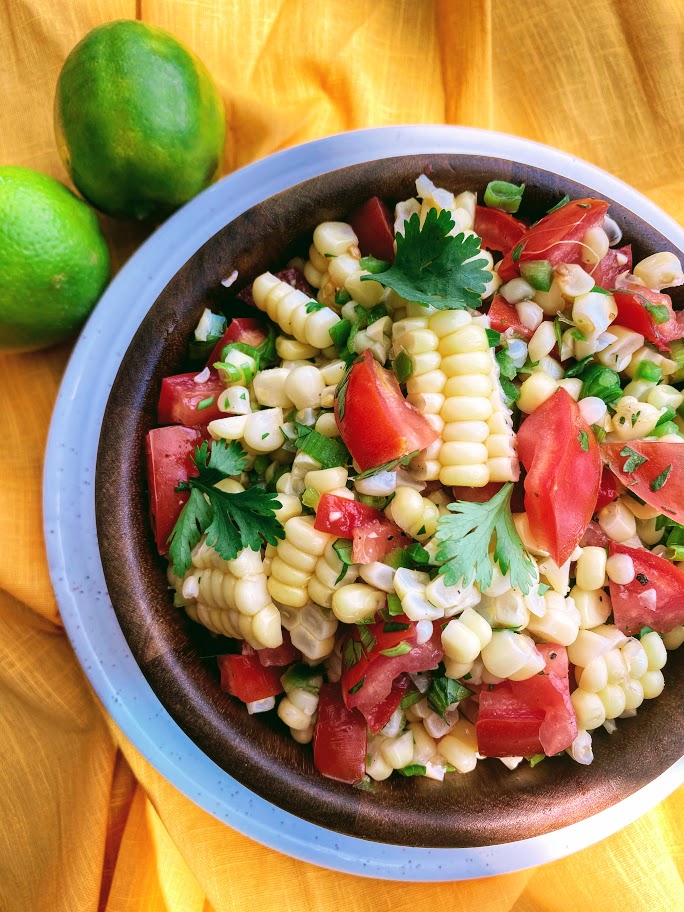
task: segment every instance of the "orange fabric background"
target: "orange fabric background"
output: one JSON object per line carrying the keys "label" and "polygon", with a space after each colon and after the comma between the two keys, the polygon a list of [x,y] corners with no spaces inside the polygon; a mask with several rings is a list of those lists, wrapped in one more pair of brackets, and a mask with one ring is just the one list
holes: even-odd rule
{"label": "orange fabric background", "polygon": [[[526,0],[345,0],[65,0],[51,5],[34,0],[0,0],[0,163],[28,165],[65,180],[52,137],[52,101],[58,72],[70,48],[95,25],[114,18],[139,18],[171,30],[203,58],[222,90],[228,118],[226,171],[289,145],[350,128],[406,122],[469,124],[517,133],[573,152],[620,176],[684,222],[684,4],[679,0]],[[451,885],[407,885],[373,882],[318,869],[255,844],[203,813],[156,774],[100,710],[64,636],[47,574],[40,517],[42,455],[52,406],[69,350],[65,345],[45,353],[0,357],[0,422],[5,440],[0,456],[0,735],[0,912],[200,912],[204,910],[324,910],[408,912],[418,907],[493,912],[551,912],[588,908],[598,912],[673,912],[684,909],[684,789],[613,838],[558,863],[492,880]],[[117,269],[144,236],[143,228],[103,220]]]}

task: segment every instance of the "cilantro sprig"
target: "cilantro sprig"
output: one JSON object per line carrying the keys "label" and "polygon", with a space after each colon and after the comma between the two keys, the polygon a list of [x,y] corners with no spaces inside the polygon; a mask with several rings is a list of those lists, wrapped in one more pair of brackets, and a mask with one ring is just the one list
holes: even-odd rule
{"label": "cilantro sprig", "polygon": [[240,444],[233,440],[227,447],[223,441],[214,442],[210,452],[206,441],[196,448],[192,460],[199,474],[178,485],[180,490],[190,491],[190,495],[169,537],[169,557],[175,574],[182,577],[190,567],[192,561],[191,552],[205,532],[207,545],[214,548],[224,560],[233,560],[243,548],[259,551],[262,546],[262,539],[273,546],[285,536],[283,525],[275,518],[275,512],[280,506],[276,493],[268,492],[258,486],[236,493],[227,493],[214,486],[229,476],[240,474],[247,465],[247,457]]}
{"label": "cilantro sprig", "polygon": [[473,235],[466,237],[464,233],[450,234],[455,225],[449,211],[430,209],[421,228],[419,214],[415,213],[404,225],[404,233],[396,235],[397,250],[394,262],[386,271],[361,277],[363,281],[375,281],[394,290],[403,298],[411,302],[433,306],[439,310],[477,308],[491,276],[487,260],[478,256],[481,252],[479,238]]}
{"label": "cilantro sprig", "polygon": [[[510,506],[513,485],[508,483],[488,501],[483,503],[473,503],[462,501],[447,505],[452,515],[440,517],[435,538],[440,542],[436,555],[437,562],[442,562],[439,572],[444,575],[446,585],[470,585],[474,580],[482,591],[491,584],[493,574],[493,563],[497,564],[503,574],[509,573],[512,586],[518,586],[524,595],[531,590],[536,577],[533,563],[524,548],[513,522]],[[488,555],[492,536],[496,537],[493,559]]]}

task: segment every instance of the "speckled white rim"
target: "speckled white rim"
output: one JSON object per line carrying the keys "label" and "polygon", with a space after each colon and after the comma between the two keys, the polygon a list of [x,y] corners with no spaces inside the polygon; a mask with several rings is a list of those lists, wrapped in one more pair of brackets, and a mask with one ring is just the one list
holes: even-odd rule
{"label": "speckled white rim", "polygon": [[586,820],[550,834],[514,843],[474,849],[418,849],[367,842],[317,827],[278,809],[236,782],[200,751],[163,708],[131,655],[108,597],[96,540],[94,476],[99,433],[106,402],[121,360],[144,315],[173,275],[204,242],[243,211],[295,183],[344,166],[402,154],[457,153],[507,158],[565,175],[621,202],[684,250],[684,230],[656,206],[620,180],[577,158],[531,141],[489,131],[447,126],[405,126],[362,130],[330,137],[275,154],[237,171],[205,191],[166,222],[146,241],[112,282],[85,327],[66,370],[52,419],[44,473],[44,523],[51,577],[66,629],[84,670],[103,705],[132,743],[166,779],[206,811],[253,839],[302,860],[349,873],[407,881],[444,881],[477,878],[515,871],[560,858],[603,839],[639,817],[684,782],[684,757],[650,784],[617,805]]}

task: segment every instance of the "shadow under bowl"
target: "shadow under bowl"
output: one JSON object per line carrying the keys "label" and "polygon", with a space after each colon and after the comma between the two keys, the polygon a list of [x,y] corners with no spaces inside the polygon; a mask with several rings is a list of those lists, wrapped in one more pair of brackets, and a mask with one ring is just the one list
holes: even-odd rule
{"label": "shadow under bowl", "polygon": [[[273,713],[248,716],[244,706],[221,690],[215,660],[200,658],[207,636],[173,606],[165,577],[165,562],[157,555],[148,516],[144,439],[154,422],[162,377],[182,371],[188,340],[208,300],[234,312],[234,292],[266,269],[277,270],[323,220],[340,218],[374,194],[392,202],[415,195],[415,178],[426,170],[437,185],[453,191],[476,190],[480,199],[488,181],[494,178],[527,184],[520,216],[535,221],[563,196],[607,198],[611,215],[623,229],[623,243],[632,243],[635,261],[662,249],[683,255],[667,238],[617,201],[562,176],[534,167],[492,157],[443,154],[396,157],[343,168],[294,186],[243,213],[204,244],[174,276],[143,320],[124,358],[110,394],[100,437],[96,478],[96,507],[99,545],[111,602],[132,652],[152,689],[177,723],[213,761],[253,792],[291,813],[323,827],[368,840],[406,846],[465,847],[507,843],[552,832],[609,808],[655,779],[684,754],[684,660],[672,653],[665,669],[666,689],[661,697],[642,706],[637,718],[622,720],[612,737],[601,730],[594,737],[595,763],[585,768],[564,757],[510,771],[497,760],[481,761],[471,774],[447,776],[443,784],[423,778],[393,777],[367,792],[323,778],[314,768],[310,748],[298,745]],[[239,281],[228,292],[220,281],[238,268]],[[675,289],[675,307],[684,305],[683,289]]]}

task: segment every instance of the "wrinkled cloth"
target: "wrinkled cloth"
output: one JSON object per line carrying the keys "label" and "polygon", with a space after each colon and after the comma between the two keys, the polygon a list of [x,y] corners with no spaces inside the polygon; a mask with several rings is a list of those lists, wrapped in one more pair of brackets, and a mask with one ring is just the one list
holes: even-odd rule
{"label": "wrinkled cloth", "polygon": [[[65,0],[59,3],[7,0],[0,5],[0,163],[31,166],[67,181],[55,148],[52,124],[53,95],[59,70],[70,49],[94,26],[114,18],[138,18],[170,30],[202,57],[220,87],[227,112],[226,171],[291,145],[347,129],[396,123],[452,123],[494,128],[548,143],[587,159],[631,183],[680,221],[684,220],[684,3],[673,0],[525,0],[315,0]],[[158,775],[103,713],[65,637],[47,573],[40,507],[42,461],[50,414],[70,346],[64,345],[41,353],[0,357],[0,422],[4,439],[0,458],[0,911],[14,912],[185,912],[251,910],[298,912],[408,912],[419,907],[494,912],[557,912],[582,908],[600,912],[672,912],[684,909],[684,788],[621,833],[566,859],[521,873],[458,884],[407,885],[354,878],[298,862],[243,837],[199,809]],[[102,219],[117,269],[145,236],[146,228]]]}

